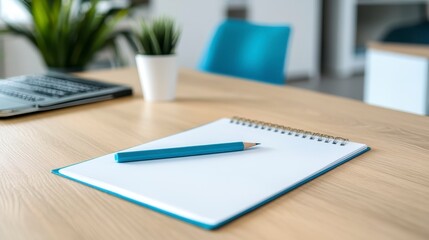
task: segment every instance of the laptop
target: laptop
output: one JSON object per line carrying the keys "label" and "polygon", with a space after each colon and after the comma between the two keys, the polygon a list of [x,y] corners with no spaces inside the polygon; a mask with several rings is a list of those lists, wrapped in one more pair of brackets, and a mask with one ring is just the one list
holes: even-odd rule
{"label": "laptop", "polygon": [[29,75],[8,78],[0,81],[0,117],[8,117],[27,113],[44,111],[72,106],[89,103],[112,99],[118,97],[127,96],[132,94],[132,90],[129,86],[108,83],[92,80],[80,78],[66,74],[54,73],[49,74]]}

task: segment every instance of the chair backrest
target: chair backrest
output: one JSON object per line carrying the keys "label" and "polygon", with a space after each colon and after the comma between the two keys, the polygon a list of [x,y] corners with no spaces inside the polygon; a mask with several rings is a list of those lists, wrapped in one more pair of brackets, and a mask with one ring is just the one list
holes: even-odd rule
{"label": "chair backrest", "polygon": [[240,77],[275,84],[285,84],[285,79],[284,68],[285,64],[288,41],[291,30],[289,26],[272,26],[256,25],[245,21],[237,20],[225,20],[217,29],[206,53],[200,63],[199,69],[203,71]]}

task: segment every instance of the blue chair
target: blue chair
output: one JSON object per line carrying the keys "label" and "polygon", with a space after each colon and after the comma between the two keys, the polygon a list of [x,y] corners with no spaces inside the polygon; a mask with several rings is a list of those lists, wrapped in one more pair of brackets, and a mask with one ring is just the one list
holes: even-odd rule
{"label": "blue chair", "polygon": [[257,25],[241,20],[225,20],[217,29],[206,53],[200,63],[199,69],[203,71],[250,79],[263,82],[275,84],[285,84],[284,68],[285,64],[288,41],[291,30],[289,26],[269,26]]}

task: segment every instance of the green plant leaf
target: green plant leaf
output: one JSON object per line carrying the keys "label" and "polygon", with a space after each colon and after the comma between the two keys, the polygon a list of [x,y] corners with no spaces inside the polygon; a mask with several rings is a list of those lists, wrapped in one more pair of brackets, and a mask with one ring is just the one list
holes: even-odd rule
{"label": "green plant leaf", "polygon": [[146,46],[150,46],[146,48],[145,49],[145,53],[149,55],[160,55],[161,53],[161,51],[158,40],[155,33],[154,32],[153,27],[154,26],[150,27],[145,23],[142,23],[143,30],[144,34],[144,38],[143,38],[146,44]]}
{"label": "green plant leaf", "polygon": [[[111,34],[114,30],[114,26],[129,12],[126,10],[121,10],[119,11],[114,12],[112,16],[103,20],[101,20],[105,23],[99,27],[97,32],[96,30],[95,32],[96,36],[93,39],[92,44],[87,45],[90,46],[89,51],[90,53],[94,53],[105,47],[108,41],[108,40],[112,35],[117,36],[116,33]],[[91,60],[91,58],[86,58],[87,62]]]}
{"label": "green plant leaf", "polygon": [[140,53],[150,55],[163,55],[174,54],[175,47],[177,43],[180,36],[180,30],[177,29],[174,22],[171,18],[164,17],[153,20],[149,26],[144,20],[141,24],[141,32],[134,33],[138,36],[139,44],[139,49],[144,49],[139,51]]}
{"label": "green plant leaf", "polygon": [[173,30],[173,29],[166,26],[164,30],[163,47],[163,52],[166,53],[171,49],[172,38]]}
{"label": "green plant leaf", "polygon": [[52,47],[51,43],[53,42],[50,32],[52,29],[50,28],[49,19],[46,13],[49,12],[49,6],[46,1],[32,1],[31,11],[33,19],[34,25],[34,34],[37,45],[41,53],[45,60],[48,64],[55,61],[52,55],[49,55],[49,47]]}
{"label": "green plant leaf", "polygon": [[18,0],[18,2],[20,2],[23,7],[29,12],[31,11],[31,0]]}
{"label": "green plant leaf", "polygon": [[11,30],[4,28],[6,29],[0,29],[0,34],[12,33],[11,32]]}
{"label": "green plant leaf", "polygon": [[139,40],[138,38],[132,31],[128,30],[123,30],[118,33],[118,35],[122,35],[127,41],[129,45],[130,45],[134,52],[139,53],[143,52],[143,50],[138,42]]}
{"label": "green plant leaf", "polygon": [[25,37],[31,41],[38,49],[45,62],[48,67],[67,68],[83,67],[89,63],[98,51],[107,46],[112,48],[114,40],[111,40],[119,35],[114,32],[115,27],[119,21],[127,15],[129,9],[113,9],[107,12],[98,12],[97,7],[100,0],[93,0],[80,4],[79,0],[16,0],[21,3],[31,16],[34,24],[29,29],[18,24],[6,23],[8,31]]}
{"label": "green plant leaf", "polygon": [[173,36],[174,35],[172,40],[171,47],[171,52],[174,53],[179,39],[180,37],[181,30],[179,29],[178,29],[174,32]]}
{"label": "green plant leaf", "polygon": [[34,36],[31,31],[17,25],[7,22],[5,22],[7,27],[7,29],[2,29],[2,33],[10,33],[14,34],[21,35],[25,36],[30,42],[36,46],[35,44],[36,44]]}
{"label": "green plant leaf", "polygon": [[81,60],[82,56],[87,52],[90,47],[88,44],[91,44],[91,35],[96,33],[92,32],[95,31],[100,30],[93,27],[97,24],[95,22],[100,20],[96,16],[98,0],[91,1],[90,9],[85,11],[81,10],[78,17],[75,19],[76,23],[75,32],[76,36],[75,43],[75,47],[70,59],[69,60],[69,65],[75,65],[80,61],[87,62],[86,58]]}

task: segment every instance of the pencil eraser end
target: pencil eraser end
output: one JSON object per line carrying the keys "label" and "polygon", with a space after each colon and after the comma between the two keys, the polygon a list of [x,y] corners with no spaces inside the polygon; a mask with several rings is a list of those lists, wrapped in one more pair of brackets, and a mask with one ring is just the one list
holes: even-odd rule
{"label": "pencil eraser end", "polygon": [[115,153],[114,157],[115,161],[119,163],[120,162],[119,159],[118,153]]}

